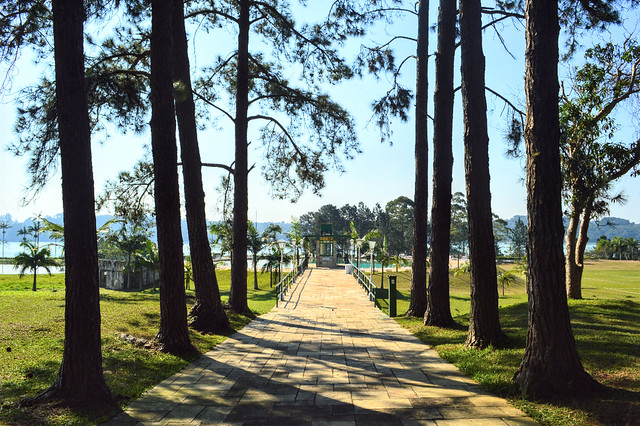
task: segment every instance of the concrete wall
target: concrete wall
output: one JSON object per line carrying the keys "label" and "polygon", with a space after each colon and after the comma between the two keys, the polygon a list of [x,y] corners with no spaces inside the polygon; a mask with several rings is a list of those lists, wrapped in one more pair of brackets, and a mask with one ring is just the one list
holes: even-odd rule
{"label": "concrete wall", "polygon": [[128,273],[125,271],[126,265],[126,261],[114,260],[101,260],[99,262],[99,282],[101,288],[117,290],[129,290],[146,288],[159,285],[159,270],[140,267]]}

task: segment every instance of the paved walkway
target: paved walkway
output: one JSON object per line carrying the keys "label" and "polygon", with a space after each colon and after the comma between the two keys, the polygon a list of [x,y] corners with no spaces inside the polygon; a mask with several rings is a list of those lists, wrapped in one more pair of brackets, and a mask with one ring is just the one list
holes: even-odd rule
{"label": "paved walkway", "polygon": [[448,425],[452,424],[523,425],[536,423],[502,399],[490,395],[450,364],[439,358],[435,352],[373,306],[353,278],[342,270],[315,268],[307,271],[298,281],[285,302],[269,313],[261,316],[183,370],[168,378],[133,402],[110,423],[117,424],[303,424],[341,423],[346,425],[415,424]]}

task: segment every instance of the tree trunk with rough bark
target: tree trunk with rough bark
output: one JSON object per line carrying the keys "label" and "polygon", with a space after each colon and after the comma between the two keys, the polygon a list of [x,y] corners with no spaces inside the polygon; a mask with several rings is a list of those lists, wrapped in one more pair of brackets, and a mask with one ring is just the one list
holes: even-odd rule
{"label": "tree trunk with rough bark", "polygon": [[175,96],[176,113],[179,130],[183,174],[185,203],[195,290],[195,302],[189,313],[189,326],[201,332],[217,332],[229,328],[229,322],[222,306],[216,274],[209,244],[205,208],[205,195],[202,181],[201,160],[197,135],[197,127],[189,64],[187,39],[184,22],[184,8],[182,0],[174,0],[173,25],[175,68],[175,78],[177,85]]}
{"label": "tree trunk with rough bark", "polygon": [[254,254],[253,259],[253,265],[254,285],[254,289],[257,290],[259,289],[258,285],[257,266],[258,261],[257,257],[258,256]]}
{"label": "tree trunk with rough bark", "polygon": [[507,339],[501,328],[499,318],[496,262],[492,220],[488,147],[485,88],[485,60],[482,48],[481,0],[460,0],[460,7],[462,90],[464,121],[465,166],[469,235],[471,305],[469,329],[466,345],[473,347],[499,346],[504,345]]}
{"label": "tree trunk with rough bark", "polygon": [[100,322],[99,283],[93,174],[92,167],[90,126],[84,73],[83,24],[85,17],[83,2],[79,0],[60,1],[53,0],[53,13],[56,87],[58,111],[65,238],[65,334],[63,358],[57,378],[51,387],[35,400],[61,399],[71,402],[96,402],[107,405],[114,401],[104,379],[102,365]]}
{"label": "tree trunk with rough bark", "polygon": [[173,77],[174,67],[172,31],[173,0],[152,0],[151,61],[151,103],[152,107],[151,128],[152,147],[154,166],[154,190],[160,270],[160,329],[155,339],[161,344],[163,351],[178,354],[195,351],[189,340],[184,282],[184,271],[180,217],[180,200],[177,165],[177,145],[175,135],[175,115],[173,93]]}
{"label": "tree trunk with rough bark", "polygon": [[588,241],[588,231],[593,208],[593,199],[589,198],[582,209],[577,203],[573,205],[566,237],[565,236],[566,250],[566,257],[565,268],[567,297],[573,299],[582,299],[582,279],[584,268],[584,255]]}
{"label": "tree trunk with rough bark", "polygon": [[426,311],[427,299],[426,287],[427,283],[427,263],[428,249],[427,245],[428,233],[428,136],[427,132],[428,118],[428,28],[429,4],[428,0],[419,0],[418,23],[417,64],[415,131],[415,168],[414,223],[412,257],[413,256],[410,304],[406,315],[422,317]]}
{"label": "tree trunk with rough bark", "polygon": [[238,52],[236,86],[235,146],[234,193],[233,220],[233,255],[231,269],[231,285],[229,299],[229,303],[233,311],[239,313],[250,313],[247,298],[247,246],[248,214],[248,138],[247,134],[248,120],[249,64],[249,55],[248,51],[250,22],[250,0],[239,0],[239,19]]}
{"label": "tree trunk with rough bark", "polygon": [[457,13],[455,0],[440,0],[438,31],[438,48],[435,61],[436,70],[434,100],[433,183],[433,194],[431,216],[431,242],[430,265],[427,306],[424,318],[424,324],[429,326],[448,327],[455,325],[450,308],[449,277],[449,267],[452,169],[453,163],[452,143],[454,92],[454,63],[456,32],[456,17]]}
{"label": "tree trunk with rough bark", "polygon": [[588,241],[589,241],[588,234],[593,205],[591,200],[589,201],[586,206],[582,216],[578,233],[577,242],[576,263],[578,267],[575,278],[581,289],[583,270],[584,272],[584,255]]}
{"label": "tree trunk with rough bark", "polygon": [[525,87],[527,99],[527,120],[524,133],[527,153],[527,191],[529,279],[528,283],[529,313],[527,339],[524,358],[514,378],[522,393],[529,398],[537,399],[561,395],[565,397],[579,393],[587,394],[599,386],[583,369],[577,350],[570,323],[564,279],[564,256],[562,248],[563,229],[561,192],[562,186],[559,149],[560,143],[558,100],[559,87],[558,74],[558,40],[559,30],[557,0],[526,0],[527,38]]}
{"label": "tree trunk with rough bark", "polygon": [[570,216],[568,226],[566,230],[565,243],[566,250],[565,257],[565,268],[567,292],[567,297],[575,299],[582,299],[581,288],[580,284],[577,279],[579,267],[576,257],[577,253],[577,236],[581,214],[580,206],[576,203],[572,203]]}

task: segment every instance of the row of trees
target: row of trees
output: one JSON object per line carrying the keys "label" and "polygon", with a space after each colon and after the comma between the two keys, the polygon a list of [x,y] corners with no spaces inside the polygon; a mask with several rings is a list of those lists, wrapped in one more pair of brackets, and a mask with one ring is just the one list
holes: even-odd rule
{"label": "row of trees", "polygon": [[610,239],[603,236],[598,239],[594,248],[586,254],[589,257],[600,259],[634,260],[638,260],[640,257],[640,242],[634,238],[630,238],[614,237]]}
{"label": "row of trees", "polygon": [[[188,62],[183,2],[155,0],[150,11],[143,4],[127,3],[125,7],[132,27],[115,31],[132,35],[151,14],[151,32],[124,39],[138,44],[131,46],[119,44],[119,37],[105,41],[98,58],[89,58],[91,72],[85,82],[83,35],[84,17],[101,18],[102,3],[91,4],[97,9],[85,10],[82,2],[62,5],[54,0],[51,12],[39,2],[8,4],[13,19],[2,23],[7,26],[4,59],[10,60],[24,44],[40,41],[47,34],[38,30],[52,13],[56,83],[45,81],[42,85],[50,90],[33,90],[35,107],[23,110],[18,129],[31,134],[16,148],[17,152],[35,152],[30,165],[35,187],[43,184],[56,155],[60,153],[63,184],[67,277],[65,349],[59,378],[40,399],[50,398],[111,400],[101,372],[97,270],[97,253],[89,129],[103,118],[99,112],[106,110],[124,126],[144,121],[146,91],[150,88],[153,179],[161,275],[161,326],[156,339],[168,352],[183,353],[193,350],[187,335],[182,263],[175,118],[179,127],[186,202],[196,293],[191,325],[202,330],[219,330],[228,324],[221,306],[206,233],[202,184],[197,146],[194,103]],[[340,149],[349,157],[357,148],[350,118],[341,108],[316,90],[292,88],[282,76],[278,66],[265,61],[261,55],[248,52],[250,28],[270,39],[277,57],[297,61],[306,59],[304,78],[309,83],[325,77],[335,82],[350,73],[331,48],[331,40],[316,27],[297,29],[286,6],[273,2],[240,1],[212,9],[197,4],[190,16],[203,16],[215,28],[222,19],[238,28],[238,49],[227,59],[221,60],[211,75],[227,86],[236,114],[227,114],[235,124],[236,156],[233,166],[222,166],[234,177],[233,256],[230,306],[239,313],[248,311],[246,298],[247,198],[247,128],[250,121],[263,120],[268,123],[263,132],[271,161],[266,175],[285,190],[307,185],[320,188],[328,157],[335,164]],[[250,105],[281,108],[292,120],[287,127],[274,117],[248,114]],[[313,144],[306,146],[293,140],[307,124],[311,130]],[[211,103],[215,96],[206,96],[207,87],[203,87],[204,101]],[[288,175],[292,167],[298,176]]]}
{"label": "row of trees", "polygon": [[[562,205],[561,141],[565,140],[566,128],[561,140],[560,112],[558,106],[559,79],[558,74],[559,48],[558,44],[560,24],[569,24],[571,51],[577,44],[576,34],[586,23],[589,28],[609,22],[619,22],[619,16],[615,8],[620,3],[583,2],[528,1],[524,5],[520,2],[498,2],[524,11],[527,42],[525,88],[527,97],[524,130],[516,124],[509,134],[517,139],[524,135],[527,158],[528,271],[530,312],[525,357],[514,379],[524,394],[536,397],[556,394],[585,393],[598,387],[596,382],[584,372],[575,345],[569,320],[564,272]],[[471,311],[467,346],[502,345],[505,341],[497,314],[496,300],[495,251],[487,242],[494,243],[489,224],[491,213],[489,205],[488,177],[485,173],[486,119],[486,104],[484,98],[484,61],[481,44],[480,1],[460,0],[460,18],[463,106],[465,117],[465,165],[467,182],[471,283]],[[425,324],[446,326],[452,323],[448,302],[448,278],[444,273],[444,254],[449,247],[432,236],[432,268]],[[439,166],[451,170],[446,154],[441,164],[434,158],[434,176]],[[436,103],[435,120],[441,108],[449,118],[451,112],[449,105]],[[433,202],[450,204],[450,190]],[[450,68],[436,66],[436,82],[440,72],[449,74]],[[446,20],[445,1],[441,1],[440,18]],[[434,208],[432,220],[435,228],[437,214]],[[450,20],[456,11],[448,9]],[[440,181],[448,186],[450,177]],[[445,146],[450,149],[448,132]],[[446,80],[448,90],[453,86]],[[454,38],[454,31],[446,35]]]}
{"label": "row of trees", "polygon": [[[151,100],[151,136],[153,180],[161,275],[160,299],[161,323],[156,340],[169,352],[182,353],[194,350],[188,336],[180,227],[176,126],[177,120],[196,293],[190,324],[200,330],[218,330],[226,326],[207,238],[194,97],[230,119],[235,131],[235,162],[230,165],[213,164],[233,175],[233,254],[230,305],[237,312],[247,312],[247,194],[249,123],[264,122],[261,133],[267,163],[262,170],[278,195],[296,197],[305,187],[317,191],[324,185],[323,172],[359,151],[349,114],[320,91],[319,82],[337,82],[354,74],[335,49],[347,36],[364,34],[369,25],[391,13],[412,14],[417,18],[415,103],[411,91],[397,84],[373,107],[384,130],[392,113],[407,119],[407,109],[414,105],[416,172],[413,212],[413,269],[409,315],[424,315],[427,325],[452,325],[448,296],[448,263],[451,205],[451,136],[453,108],[453,62],[456,46],[458,15],[461,52],[467,211],[471,277],[471,312],[467,346],[503,345],[506,339],[499,324],[495,263],[496,253],[489,193],[488,144],[482,39],[482,15],[526,20],[526,122],[511,133],[524,134],[527,156],[528,230],[530,322],[525,357],[515,379],[525,395],[536,397],[592,389],[595,383],[582,369],[571,331],[565,294],[562,215],[561,132],[558,103],[558,41],[560,22],[574,30],[619,20],[614,7],[623,2],[561,1],[539,0],[496,2],[496,9],[483,9],[479,0],[461,0],[458,11],[451,0],[440,0],[434,118],[434,193],[432,211],[430,278],[427,299],[428,123],[428,0],[403,9],[401,0],[333,1],[329,23],[298,27],[287,4],[277,1],[190,2],[186,15],[182,0],[158,0],[122,3],[123,27],[115,28],[116,36],[103,41],[94,57],[84,57],[84,19],[100,20],[106,10],[102,2],[63,1],[53,0],[51,11],[40,1],[2,2],[8,20],[2,20],[2,56],[8,63],[25,44],[47,49],[47,20],[52,19],[56,79],[32,91],[34,106],[22,110],[18,125],[24,136],[15,151],[32,153],[30,166],[35,187],[46,181],[48,167],[59,153],[62,172],[66,262],[65,349],[58,379],[41,398],[111,401],[101,370],[100,323],[93,177],[91,167],[91,128],[107,120],[140,129],[148,120],[147,94]],[[184,16],[196,19],[208,30],[232,27],[238,41],[228,56],[220,58],[192,88]],[[390,71],[397,76],[406,60],[395,62],[387,48],[366,49],[359,70]],[[282,63],[298,63],[304,88],[296,87],[284,78]],[[272,46],[268,53],[250,50],[249,36],[263,38],[259,46]],[[225,92],[229,108],[220,105],[218,92]]]}
{"label": "row of trees", "polygon": [[[346,204],[339,208],[329,204],[323,206],[315,212],[309,212],[301,216],[299,222],[303,235],[316,236],[320,235],[321,224],[332,224],[334,235],[343,235],[351,239],[354,232],[359,236],[364,236],[375,230],[380,236],[380,244],[383,235],[387,237],[388,250],[391,255],[407,254],[411,252],[412,238],[412,223],[414,212],[414,202],[404,195],[386,203],[383,209],[379,203],[371,209],[361,202],[356,205]],[[339,248],[346,250],[347,246]]]}
{"label": "row of trees", "polygon": [[[353,231],[360,237],[376,230],[375,239],[378,243],[378,247],[382,247],[383,238],[386,238],[388,254],[392,256],[411,254],[412,240],[413,201],[407,197],[402,196],[387,203],[384,209],[378,203],[371,209],[361,202],[357,205],[345,205],[339,208],[330,204],[325,205],[316,211],[306,213],[300,217],[300,224],[305,235],[319,235],[321,224],[333,224],[334,235],[348,235],[351,240]],[[509,227],[507,221],[493,214],[493,230],[496,255],[523,258],[526,254],[526,245],[527,233],[526,224],[518,217],[513,227]],[[452,197],[450,231],[450,254],[457,256],[466,256],[468,252],[468,234],[469,230],[466,198],[462,192],[456,192]],[[347,250],[347,243],[343,248],[339,240],[339,250]],[[508,245],[508,251],[503,249]],[[428,224],[429,230],[432,224]]]}

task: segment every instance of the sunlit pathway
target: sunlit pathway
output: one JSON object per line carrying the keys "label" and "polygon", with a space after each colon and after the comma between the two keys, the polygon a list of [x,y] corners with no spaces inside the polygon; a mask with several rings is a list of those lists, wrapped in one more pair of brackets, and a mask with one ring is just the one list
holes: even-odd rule
{"label": "sunlit pathway", "polygon": [[345,424],[510,424],[536,424],[502,399],[490,395],[450,364],[440,359],[435,352],[374,307],[352,277],[340,269],[309,269],[298,281],[285,302],[269,313],[258,318],[183,370],[167,379],[128,406],[126,410],[111,421],[115,424],[187,424],[319,424],[339,422]]}

